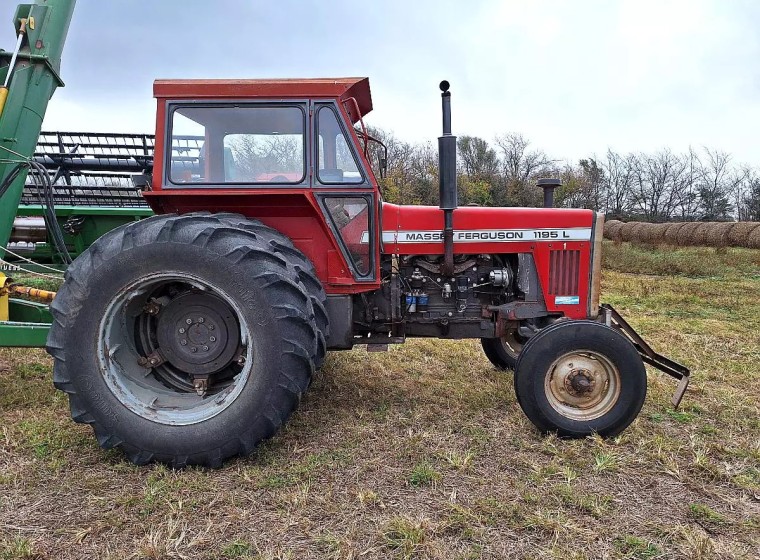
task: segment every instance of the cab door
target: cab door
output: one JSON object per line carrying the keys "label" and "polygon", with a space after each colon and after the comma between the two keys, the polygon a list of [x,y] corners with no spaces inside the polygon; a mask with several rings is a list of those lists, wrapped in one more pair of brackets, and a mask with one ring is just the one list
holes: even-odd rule
{"label": "cab door", "polygon": [[[334,101],[312,102],[313,158],[312,189],[327,223],[340,246],[340,254],[328,255],[330,274],[330,283],[376,283],[379,277],[378,198],[376,189],[372,182],[372,175],[358,149],[359,141],[342,108]],[[350,276],[336,273],[339,269],[345,271],[345,265],[350,269]]]}

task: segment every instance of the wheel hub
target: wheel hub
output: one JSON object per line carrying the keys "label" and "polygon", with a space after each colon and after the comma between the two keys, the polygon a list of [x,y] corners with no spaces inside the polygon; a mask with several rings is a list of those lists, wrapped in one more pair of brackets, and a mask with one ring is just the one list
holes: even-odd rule
{"label": "wheel hub", "polygon": [[547,398],[552,407],[565,416],[577,420],[591,420],[602,415],[617,402],[620,392],[620,376],[618,371],[607,358],[600,354],[588,351],[577,351],[569,353],[555,361],[547,374],[545,384]]}
{"label": "wheel hub", "polygon": [[566,388],[570,393],[578,396],[593,392],[596,384],[596,381],[592,372],[586,369],[572,369],[564,379],[564,383]]}
{"label": "wheel hub", "polygon": [[188,293],[172,300],[160,313],[158,322],[157,337],[160,349],[166,361],[190,375],[206,375],[215,373],[226,367],[233,360],[240,345],[239,328],[233,312],[225,302],[210,294]]}

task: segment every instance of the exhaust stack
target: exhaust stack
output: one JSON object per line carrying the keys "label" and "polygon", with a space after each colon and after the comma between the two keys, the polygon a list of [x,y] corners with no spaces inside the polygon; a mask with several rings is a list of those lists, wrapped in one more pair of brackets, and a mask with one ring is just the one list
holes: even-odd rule
{"label": "exhaust stack", "polygon": [[555,189],[562,186],[561,180],[553,178],[543,178],[537,180],[537,186],[543,189],[544,208],[554,208],[554,193]]}
{"label": "exhaust stack", "polygon": [[457,137],[451,134],[451,94],[449,90],[450,84],[445,80],[440,83],[442,102],[443,134],[438,138],[439,152],[439,193],[440,207],[444,212],[444,228],[443,232],[444,248],[444,260],[442,272],[445,276],[453,276],[454,269],[453,256],[453,211],[458,207],[457,194],[457,180],[456,171]]}

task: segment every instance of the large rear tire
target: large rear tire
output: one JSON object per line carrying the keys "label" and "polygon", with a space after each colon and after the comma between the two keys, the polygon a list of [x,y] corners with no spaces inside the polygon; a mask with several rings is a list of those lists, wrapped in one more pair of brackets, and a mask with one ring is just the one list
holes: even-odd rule
{"label": "large rear tire", "polygon": [[318,354],[315,361],[317,369],[321,368],[327,351],[326,341],[330,333],[329,320],[326,308],[326,293],[316,274],[313,264],[301,251],[296,248],[291,239],[280,232],[263,224],[257,220],[251,219],[239,214],[229,213],[221,213],[213,215],[226,225],[244,230],[253,233],[270,244],[274,251],[284,254],[299,271],[299,278],[306,288],[312,301],[318,333]]}
{"label": "large rear tire", "polygon": [[603,324],[591,321],[562,321],[544,329],[530,339],[521,352],[515,371],[515,389],[518,402],[527,416],[541,432],[557,432],[560,437],[581,438],[595,433],[605,437],[615,436],[624,430],[638,415],[645,399],[647,387],[646,371],[642,360],[632,343],[617,331]]}
{"label": "large rear tire", "polygon": [[191,464],[218,467],[229,457],[250,454],[261,440],[272,436],[291,414],[307,387],[320,355],[320,338],[312,297],[302,278],[303,268],[293,262],[292,255],[271,245],[271,236],[236,228],[213,215],[157,216],[111,231],[96,242],[68,268],[65,281],[51,307],[54,319],[46,348],[54,358],[54,384],[68,395],[73,420],[91,425],[102,448],[121,447],[132,462],[141,465],[155,460],[178,468]]}

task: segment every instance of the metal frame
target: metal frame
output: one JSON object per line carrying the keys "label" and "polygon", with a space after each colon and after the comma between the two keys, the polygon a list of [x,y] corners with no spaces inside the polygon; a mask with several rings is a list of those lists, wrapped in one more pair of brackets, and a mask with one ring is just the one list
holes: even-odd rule
{"label": "metal frame", "polygon": [[270,183],[236,182],[186,183],[180,184],[172,182],[170,177],[172,150],[168,150],[164,153],[163,170],[161,181],[161,189],[171,190],[228,188],[233,189],[268,188],[309,188],[309,171],[311,167],[309,140],[310,131],[308,110],[309,104],[309,99],[290,99],[286,100],[268,99],[255,100],[247,99],[224,99],[219,101],[207,100],[167,100],[164,123],[165,131],[164,142],[172,138],[173,114],[178,108],[195,106],[212,108],[238,106],[242,105],[280,107],[287,106],[296,107],[302,111],[304,126],[304,174],[302,180],[296,183]]}
{"label": "metal frame", "polygon": [[[349,188],[354,189],[373,188],[368,176],[367,169],[365,168],[364,159],[356,152],[354,143],[348,140],[353,140],[353,136],[348,132],[343,115],[337,103],[333,101],[325,102],[316,100],[312,102],[313,110],[313,157],[313,161],[317,164],[314,171],[314,179],[312,182],[312,188]],[[319,176],[319,113],[321,109],[326,107],[330,108],[346,141],[347,146],[362,177],[362,181],[353,183],[333,182],[333,183],[322,181]]]}
{"label": "metal frame", "polygon": [[[376,216],[379,212],[375,206],[375,198],[373,193],[359,192],[331,191],[333,192],[320,192],[316,194],[320,209],[333,235],[338,242],[342,254],[351,269],[352,274],[357,282],[374,282],[376,278],[376,256],[379,247],[376,241]],[[329,210],[326,205],[326,198],[359,198],[367,201],[370,264],[368,274],[360,274],[342,236],[339,231]]]}
{"label": "metal frame", "polygon": [[629,339],[636,349],[644,362],[679,380],[679,385],[672,398],[674,408],[678,407],[689,384],[691,372],[688,368],[655,352],[651,347],[625,320],[610,304],[602,304],[601,309],[605,324],[622,332]]}

